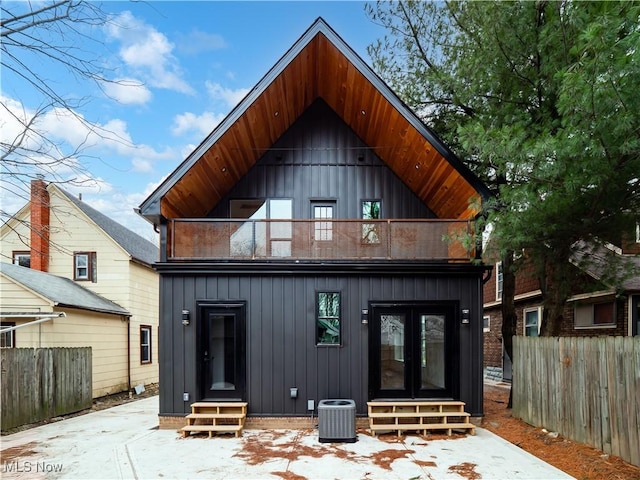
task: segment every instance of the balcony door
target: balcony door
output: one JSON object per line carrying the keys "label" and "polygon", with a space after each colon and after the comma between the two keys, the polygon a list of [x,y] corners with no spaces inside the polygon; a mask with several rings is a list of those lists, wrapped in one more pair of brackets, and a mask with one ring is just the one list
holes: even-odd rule
{"label": "balcony door", "polygon": [[457,334],[454,304],[420,304],[372,305],[370,325],[370,399],[397,398],[453,398],[456,393],[454,389],[454,379],[459,375],[456,357]]}
{"label": "balcony door", "polygon": [[244,400],[245,396],[246,370],[245,345],[245,305],[240,303],[209,303],[200,305],[198,321],[198,373],[200,389],[200,400]]}

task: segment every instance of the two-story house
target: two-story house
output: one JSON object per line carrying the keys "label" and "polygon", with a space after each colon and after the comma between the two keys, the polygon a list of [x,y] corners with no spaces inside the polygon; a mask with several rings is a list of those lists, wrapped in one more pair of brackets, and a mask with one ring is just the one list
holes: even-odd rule
{"label": "two-story house", "polygon": [[[99,212],[58,186],[38,179],[32,181],[30,201],[0,228],[0,253],[3,263],[3,288],[0,310],[3,328],[12,327],[2,334],[3,346],[22,347],[38,347],[91,346],[93,353],[93,393],[95,397],[158,382],[158,274],[152,266],[159,256],[157,246]],[[31,275],[21,269],[35,270],[42,275]]]}
{"label": "two-story house", "polygon": [[482,415],[482,282],[485,269],[476,260],[474,219],[489,191],[322,19],[318,19],[218,126],[140,206],[140,213],[158,228],[162,239],[159,263],[161,300],[160,424],[168,426],[184,416],[193,401],[241,400],[248,402],[249,417],[300,417],[310,414],[322,398],[353,398],[359,415],[367,414],[367,400],[436,398],[463,400],[472,415]]}
{"label": "two-story house", "polygon": [[[560,336],[640,336],[640,229],[636,226],[635,231],[628,234],[620,241],[620,247],[610,244],[595,249],[581,242],[577,244],[573,262],[575,279],[571,294],[564,310]],[[494,260],[494,275],[484,288],[484,363],[487,376],[495,380],[511,380],[511,362],[504,352],[502,338],[502,264],[491,251],[490,246],[485,252],[485,261]],[[543,311],[542,293],[533,266],[525,260],[516,272],[515,305],[517,318],[516,335],[539,336]],[[616,287],[602,275],[612,264],[614,259],[625,279]]]}

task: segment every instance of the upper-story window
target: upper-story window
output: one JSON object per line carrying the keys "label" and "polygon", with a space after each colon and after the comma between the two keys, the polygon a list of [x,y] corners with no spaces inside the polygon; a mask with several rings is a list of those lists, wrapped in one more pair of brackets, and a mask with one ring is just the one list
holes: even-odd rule
{"label": "upper-story window", "polygon": [[[379,220],[381,217],[381,200],[363,200],[361,204],[361,218],[364,220]],[[378,223],[365,224],[362,225],[362,242],[365,243],[375,244],[380,243],[380,235],[378,231]]]}
{"label": "upper-story window", "polygon": [[30,251],[14,251],[12,254],[14,264],[25,267],[30,268]]}
{"label": "upper-story window", "polygon": [[96,252],[74,252],[74,281],[90,281],[95,283],[97,280],[97,257]]}
{"label": "upper-story window", "polygon": [[[231,254],[235,256],[260,256],[283,257],[291,256],[292,230],[292,222],[252,222],[240,224],[231,236]],[[268,220],[278,219],[289,220],[293,217],[292,199],[237,199],[230,201],[230,215],[232,219]]]}
{"label": "upper-story window", "polygon": [[503,291],[503,267],[502,262],[498,262],[496,265],[496,300],[500,300],[502,299]]}
{"label": "upper-story window", "polygon": [[314,202],[312,205],[312,217],[315,219],[321,219],[326,221],[320,221],[314,222],[314,239],[317,241],[333,241],[333,222],[335,206],[333,202]]}

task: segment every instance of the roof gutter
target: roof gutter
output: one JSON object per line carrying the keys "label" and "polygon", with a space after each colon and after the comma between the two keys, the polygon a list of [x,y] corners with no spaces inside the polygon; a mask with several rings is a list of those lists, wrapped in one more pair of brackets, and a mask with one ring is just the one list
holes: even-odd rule
{"label": "roof gutter", "polygon": [[0,318],[6,319],[17,318],[39,318],[33,321],[18,325],[9,327],[1,327],[0,332],[4,333],[13,331],[21,328],[38,324],[52,320],[56,318],[65,318],[66,316],[65,312],[61,312],[57,313],[48,314],[34,313],[5,313],[7,314],[0,313]]}

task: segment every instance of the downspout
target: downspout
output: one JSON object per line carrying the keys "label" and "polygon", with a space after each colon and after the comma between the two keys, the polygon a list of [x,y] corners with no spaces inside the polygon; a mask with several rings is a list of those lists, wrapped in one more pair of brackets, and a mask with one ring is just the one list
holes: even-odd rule
{"label": "downspout", "polygon": [[130,320],[131,316],[127,316],[125,320],[127,324],[127,379],[128,391],[131,396],[131,330],[130,332],[131,325]]}

